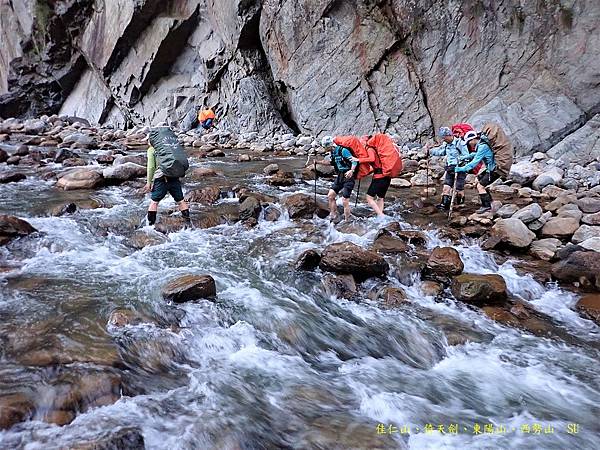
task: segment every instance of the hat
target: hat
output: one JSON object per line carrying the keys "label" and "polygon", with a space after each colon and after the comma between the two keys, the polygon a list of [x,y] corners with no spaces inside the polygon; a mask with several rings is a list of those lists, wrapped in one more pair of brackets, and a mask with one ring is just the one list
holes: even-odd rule
{"label": "hat", "polygon": [[469,142],[471,140],[478,138],[477,132],[473,131],[470,131],[465,134],[464,139],[465,142]]}
{"label": "hat", "polygon": [[440,137],[453,136],[452,131],[447,127],[442,127],[439,129],[439,133],[438,133]]}
{"label": "hat", "polygon": [[322,138],[321,143],[322,147],[326,147],[324,148],[331,147],[333,144],[333,137],[329,136],[326,136]]}

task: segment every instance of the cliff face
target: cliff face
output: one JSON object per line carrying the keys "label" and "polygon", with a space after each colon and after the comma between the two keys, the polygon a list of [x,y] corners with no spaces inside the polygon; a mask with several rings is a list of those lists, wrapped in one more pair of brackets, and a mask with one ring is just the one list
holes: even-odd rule
{"label": "cliff face", "polygon": [[[189,109],[202,102],[217,106],[225,127],[235,131],[261,131],[292,130],[318,135],[326,133],[364,133],[379,130],[398,133],[405,141],[430,135],[433,127],[469,119],[477,125],[489,119],[502,123],[515,141],[520,154],[550,150],[600,112],[600,4],[595,0],[428,0],[418,1],[382,0],[54,0],[0,1],[0,31],[4,44],[0,56],[0,89],[11,93],[0,98],[0,116],[59,113],[85,117],[94,122],[123,125],[128,117],[153,123],[164,120],[190,121]],[[587,146],[598,134],[585,132]]]}

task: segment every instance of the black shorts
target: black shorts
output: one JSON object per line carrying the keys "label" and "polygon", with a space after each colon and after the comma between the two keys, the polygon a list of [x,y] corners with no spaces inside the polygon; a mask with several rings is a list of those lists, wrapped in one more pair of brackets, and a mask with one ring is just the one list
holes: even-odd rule
{"label": "black shorts", "polygon": [[153,187],[151,193],[151,199],[156,202],[160,201],[169,193],[173,198],[177,202],[181,202],[184,198],[182,187],[181,183],[179,178],[174,178],[163,177],[156,179],[153,183]]}
{"label": "black shorts", "polygon": [[483,186],[486,187],[491,184],[495,181],[500,178],[500,175],[495,172],[496,171],[491,172],[485,171],[484,173],[479,175],[478,178],[479,183]]}
{"label": "black shorts", "polygon": [[353,190],[355,183],[355,178],[346,179],[345,173],[339,173],[336,178],[331,188],[337,195],[341,192],[343,197],[349,199]]}
{"label": "black shorts", "polygon": [[391,177],[385,177],[383,178],[373,178],[373,179],[367,191],[367,195],[371,197],[377,197],[382,199],[385,198],[386,194],[391,182]]}
{"label": "black shorts", "polygon": [[455,173],[455,167],[457,167],[453,165],[451,166],[447,166],[444,180],[444,184],[453,188],[455,180],[456,177],[456,187],[457,191],[462,191],[464,190],[467,173],[463,172]]}

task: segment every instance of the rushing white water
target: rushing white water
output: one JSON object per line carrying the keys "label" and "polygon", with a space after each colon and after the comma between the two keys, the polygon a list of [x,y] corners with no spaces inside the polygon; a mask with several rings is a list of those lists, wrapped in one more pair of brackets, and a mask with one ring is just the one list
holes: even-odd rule
{"label": "rushing white water", "polygon": [[[116,345],[128,361],[121,377],[131,392],[114,404],[82,413],[70,424],[59,428],[34,419],[0,433],[0,448],[61,449],[77,442],[97,439],[112,430],[130,426],[140,428],[148,448],[381,448],[436,449],[448,448],[595,449],[599,438],[600,375],[597,326],[572,311],[577,296],[552,285],[543,286],[527,275],[519,274],[510,261],[498,266],[491,256],[472,243],[456,246],[469,273],[501,273],[511,293],[555,319],[569,334],[581,339],[575,343],[540,337],[501,325],[445,295],[444,302],[423,295],[417,282],[407,287],[393,277],[389,282],[404,288],[411,303],[398,309],[385,310],[366,297],[350,301],[326,296],[321,285],[321,272],[297,272],[292,266],[302,251],[348,240],[367,247],[383,224],[373,219],[360,219],[354,232],[344,232],[322,219],[313,223],[291,222],[285,213],[278,222],[262,222],[253,229],[227,224],[206,230],[186,230],[171,234],[165,243],[134,252],[120,233],[97,234],[98,221],[141,220],[145,205],[119,188],[106,188],[96,194],[112,207],[81,211],[70,217],[49,217],[39,211],[55,193],[48,183],[35,182],[0,188],[0,196],[12,199],[0,208],[3,213],[17,211],[43,233],[39,237],[23,240],[0,256],[13,269],[0,275],[0,314],[2,331],[39,322],[57,323],[52,332],[80,344]],[[167,306],[160,296],[160,288],[176,275],[210,273],[217,282],[218,300]],[[25,367],[3,356],[0,362],[1,393],[46,382],[55,375],[52,369]],[[158,321],[174,314],[182,318],[177,329],[147,323],[105,330],[108,316],[115,307],[131,307]],[[429,233],[429,247],[445,243],[434,233]],[[261,176],[249,181],[266,190]],[[569,434],[569,424],[579,424],[578,434]],[[522,432],[525,424],[536,430],[539,423],[543,431]],[[463,336],[458,345],[449,345],[450,337]],[[458,424],[458,434],[447,433],[451,424]],[[377,424],[384,424],[386,433],[378,433]],[[474,425],[481,425],[482,434],[474,434]],[[410,427],[411,434],[400,433],[401,427]],[[494,433],[482,431],[492,424]]]}

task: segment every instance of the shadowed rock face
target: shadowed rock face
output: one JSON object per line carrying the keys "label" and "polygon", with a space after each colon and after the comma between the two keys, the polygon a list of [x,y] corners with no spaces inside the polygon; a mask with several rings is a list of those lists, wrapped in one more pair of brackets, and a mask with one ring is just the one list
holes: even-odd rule
{"label": "shadowed rock face", "polygon": [[[431,134],[432,127],[469,119],[477,126],[488,120],[500,122],[515,142],[518,155],[551,150],[551,154],[564,154],[560,142],[600,112],[600,91],[596,88],[600,65],[596,55],[600,46],[600,4],[594,0],[566,3],[560,1],[472,0],[461,2],[433,0],[427,2],[310,0],[169,0],[102,1],[98,0],[60,0],[52,2],[0,2],[0,32],[4,43],[0,57],[0,91],[10,93],[0,98],[0,116],[59,113],[86,117],[95,122],[124,125],[130,106],[133,120],[161,121],[166,119],[190,126],[193,106],[205,102],[215,106],[224,126],[235,131],[261,131],[292,130],[314,134],[383,131],[398,133],[404,141]],[[581,149],[598,139],[595,125],[574,136]],[[591,147],[584,155],[600,151]]]}

